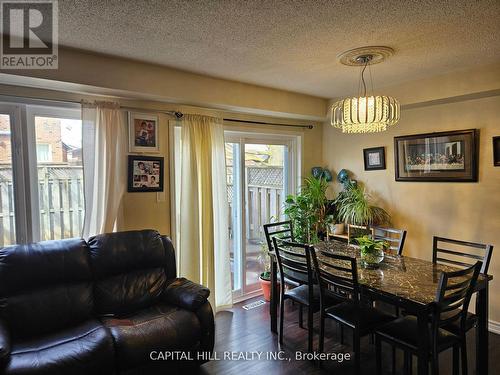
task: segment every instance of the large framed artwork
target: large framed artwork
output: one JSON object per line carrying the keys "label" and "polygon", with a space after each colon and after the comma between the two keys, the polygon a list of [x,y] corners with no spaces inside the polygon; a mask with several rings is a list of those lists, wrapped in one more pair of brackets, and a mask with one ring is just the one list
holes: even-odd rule
{"label": "large framed artwork", "polygon": [[363,149],[364,159],[364,169],[368,171],[369,170],[381,170],[386,169],[385,158],[385,150],[383,146],[382,147],[378,147]]}
{"label": "large framed artwork", "polygon": [[159,153],[158,120],[158,116],[151,114],[129,112],[129,117],[128,121],[129,129],[129,152],[138,153]]}
{"label": "large framed artwork", "polygon": [[478,178],[478,162],[479,130],[474,129],[442,132],[394,137],[395,167],[396,181],[421,181],[444,182],[476,182]]}
{"label": "large framed artwork", "polygon": [[138,155],[128,155],[128,192],[159,192],[163,191],[164,161],[164,157],[154,157]]}

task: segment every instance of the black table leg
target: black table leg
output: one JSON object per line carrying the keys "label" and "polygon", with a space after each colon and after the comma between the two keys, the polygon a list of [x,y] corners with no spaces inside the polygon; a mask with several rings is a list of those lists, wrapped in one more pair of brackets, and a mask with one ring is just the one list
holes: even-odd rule
{"label": "black table leg", "polygon": [[278,300],[277,285],[277,264],[274,257],[271,257],[271,283],[270,304],[271,332],[277,333],[277,309],[278,303],[277,305]]}
{"label": "black table leg", "polygon": [[418,341],[418,375],[427,375],[429,366],[428,367],[429,353],[429,340],[428,317],[428,311],[425,309],[421,309],[417,315],[417,320],[419,336]]}
{"label": "black table leg", "polygon": [[485,287],[479,290],[476,301],[476,313],[478,320],[476,339],[476,371],[478,375],[484,375],[488,374],[488,302],[488,282],[485,282]]}

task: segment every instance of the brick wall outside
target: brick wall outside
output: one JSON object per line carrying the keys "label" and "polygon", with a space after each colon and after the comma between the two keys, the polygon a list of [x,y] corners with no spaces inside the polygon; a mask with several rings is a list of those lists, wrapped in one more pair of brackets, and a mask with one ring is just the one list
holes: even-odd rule
{"label": "brick wall outside", "polygon": [[[52,158],[51,162],[56,163],[61,163],[66,161],[66,151],[64,150],[61,138],[61,122],[59,119],[51,118],[45,118],[37,117],[35,121],[36,133],[36,143],[49,144],[51,150]],[[0,163],[11,163],[11,139],[9,119],[8,115],[0,115]]]}

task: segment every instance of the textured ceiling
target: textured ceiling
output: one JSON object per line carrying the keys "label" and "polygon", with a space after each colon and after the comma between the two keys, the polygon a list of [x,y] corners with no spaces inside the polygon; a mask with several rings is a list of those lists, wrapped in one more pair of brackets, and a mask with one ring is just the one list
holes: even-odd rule
{"label": "textured ceiling", "polygon": [[59,41],[61,45],[159,64],[212,76],[310,94],[327,98],[353,94],[357,86],[358,68],[346,67],[339,63],[336,56],[345,50],[366,45],[386,45],[396,49],[396,55],[386,62],[372,67],[375,88],[500,61],[500,0],[425,0],[331,1],[313,0],[293,1],[179,0],[169,1],[59,0]]}

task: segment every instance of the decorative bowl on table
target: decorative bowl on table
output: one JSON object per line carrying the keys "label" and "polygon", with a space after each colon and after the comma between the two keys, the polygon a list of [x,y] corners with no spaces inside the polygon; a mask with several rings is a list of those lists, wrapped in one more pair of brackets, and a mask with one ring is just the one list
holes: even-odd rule
{"label": "decorative bowl on table", "polygon": [[361,257],[363,264],[366,268],[377,268],[379,264],[383,261],[384,257],[384,251],[388,245],[385,241],[372,239],[370,236],[366,235],[361,237],[355,238],[358,244],[360,249]]}

